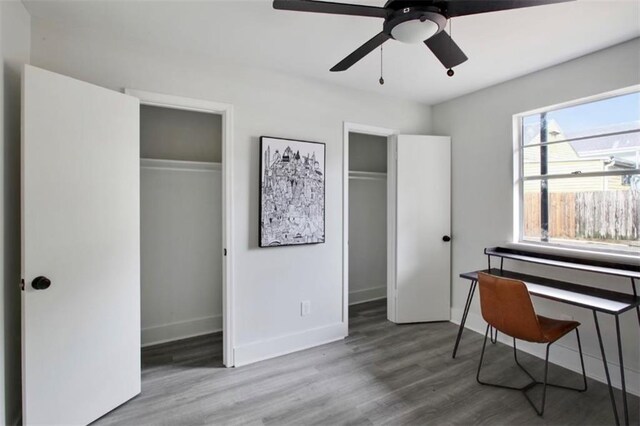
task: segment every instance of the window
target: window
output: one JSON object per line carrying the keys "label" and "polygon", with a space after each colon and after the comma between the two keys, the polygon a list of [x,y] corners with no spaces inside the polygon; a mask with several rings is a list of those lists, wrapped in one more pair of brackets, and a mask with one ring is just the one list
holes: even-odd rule
{"label": "window", "polygon": [[516,128],[516,171],[518,195],[515,200],[519,218],[519,241],[533,242],[611,251],[640,252],[640,90],[636,87],[621,94],[599,96],[597,100],[581,101],[515,116]]}

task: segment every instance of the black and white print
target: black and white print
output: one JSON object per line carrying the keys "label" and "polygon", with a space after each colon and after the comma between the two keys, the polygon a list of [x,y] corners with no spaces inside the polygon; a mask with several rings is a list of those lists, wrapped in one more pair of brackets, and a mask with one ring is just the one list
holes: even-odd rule
{"label": "black and white print", "polygon": [[260,224],[260,247],[325,243],[325,144],[321,143],[292,140],[268,137],[261,137]]}

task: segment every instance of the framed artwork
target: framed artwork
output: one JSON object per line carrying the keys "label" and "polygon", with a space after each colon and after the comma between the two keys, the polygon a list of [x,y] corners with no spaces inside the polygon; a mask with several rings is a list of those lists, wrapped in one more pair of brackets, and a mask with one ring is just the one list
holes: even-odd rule
{"label": "framed artwork", "polygon": [[259,247],[268,247],[325,243],[325,143],[277,138],[264,136],[260,140],[260,226]]}

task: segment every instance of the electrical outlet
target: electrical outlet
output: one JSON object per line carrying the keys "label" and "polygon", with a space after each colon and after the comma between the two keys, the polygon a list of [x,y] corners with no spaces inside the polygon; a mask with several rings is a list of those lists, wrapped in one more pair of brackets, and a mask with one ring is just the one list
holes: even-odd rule
{"label": "electrical outlet", "polygon": [[311,312],[311,308],[310,301],[302,301],[301,304],[301,316],[306,316],[310,314]]}

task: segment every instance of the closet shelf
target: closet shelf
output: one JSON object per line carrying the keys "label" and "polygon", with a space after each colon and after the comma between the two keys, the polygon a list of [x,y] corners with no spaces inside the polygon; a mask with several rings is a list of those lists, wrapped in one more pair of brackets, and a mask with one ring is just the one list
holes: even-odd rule
{"label": "closet shelf", "polygon": [[141,158],[140,163],[141,168],[152,169],[177,170],[188,171],[186,170],[199,171],[222,171],[222,163],[212,162],[187,161],[181,160],[173,160],[157,159]]}
{"label": "closet shelf", "polygon": [[387,177],[387,173],[381,172],[358,171],[353,171],[349,170],[349,179],[353,179],[376,180],[385,180]]}

